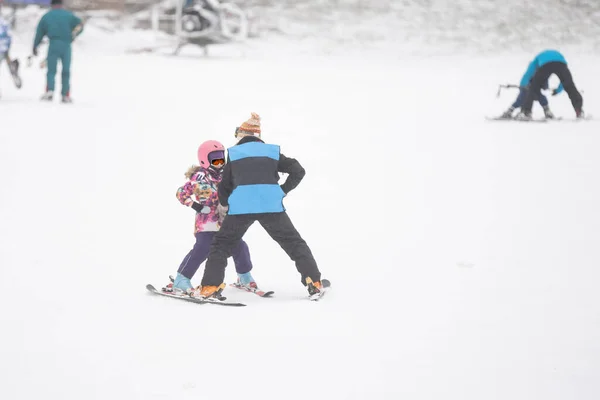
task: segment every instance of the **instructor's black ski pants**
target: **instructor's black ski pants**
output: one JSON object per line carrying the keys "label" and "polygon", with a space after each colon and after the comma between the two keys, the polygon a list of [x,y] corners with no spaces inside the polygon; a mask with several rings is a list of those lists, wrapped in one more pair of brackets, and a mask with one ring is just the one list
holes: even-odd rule
{"label": "instructor's black ski pants", "polygon": [[320,281],[321,275],[316,262],[310,249],[292,223],[286,212],[277,213],[246,214],[236,215],[227,215],[224,220],[220,229],[214,236],[209,253],[202,281],[202,286],[217,286],[223,283],[228,258],[232,255],[233,250],[249,228],[254,222],[258,221],[266,231],[282,248],[294,262],[304,285],[306,277],[310,277],[314,281]]}
{"label": "instructor's black ski pants", "polygon": [[575,85],[570,71],[567,65],[561,62],[550,62],[539,68],[532,79],[530,89],[527,94],[522,109],[522,111],[526,113],[531,113],[534,100],[540,96],[542,87],[552,74],[556,74],[560,80],[571,101],[573,108],[577,111],[581,110],[583,102],[582,97]]}

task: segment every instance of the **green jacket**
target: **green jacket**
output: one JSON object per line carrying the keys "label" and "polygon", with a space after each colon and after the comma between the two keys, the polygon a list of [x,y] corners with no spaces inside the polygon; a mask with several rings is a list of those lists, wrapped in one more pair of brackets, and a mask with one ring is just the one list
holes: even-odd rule
{"label": "green jacket", "polygon": [[[45,14],[44,14],[38,24],[34,41],[34,49],[39,46],[44,36],[48,36],[50,42],[56,41],[60,41],[70,45],[74,38],[80,34],[83,30],[82,20],[73,14],[73,13],[62,8],[54,8]],[[76,32],[73,31],[77,28]]]}

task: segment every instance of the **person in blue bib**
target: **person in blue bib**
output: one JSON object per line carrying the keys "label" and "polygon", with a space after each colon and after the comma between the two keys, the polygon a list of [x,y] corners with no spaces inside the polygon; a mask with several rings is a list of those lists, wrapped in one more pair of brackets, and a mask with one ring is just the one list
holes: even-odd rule
{"label": "person in blue bib", "polygon": [[533,103],[536,99],[540,99],[542,89],[548,87],[548,80],[550,76],[554,74],[560,79],[560,86],[552,91],[553,97],[565,90],[569,97],[577,118],[582,118],[584,117],[582,96],[576,87],[564,56],[558,50],[545,50],[537,55],[530,64],[525,76],[531,76],[528,87],[523,99],[523,103],[521,107],[521,112],[517,114],[516,119],[523,120],[530,120]]}
{"label": "person in blue bib", "polygon": [[[283,198],[300,183],[306,172],[298,161],[281,154],[279,146],[263,142],[260,137],[260,116],[253,112],[251,118],[243,123],[236,131],[237,144],[228,149],[228,161],[225,165],[221,182],[218,187],[218,196],[220,205],[226,213],[220,229],[215,235],[210,248],[201,285],[192,296],[203,298],[213,297],[218,298],[225,286],[223,282],[228,258],[238,243],[252,224],[258,221],[267,232],[282,248],[295,263],[303,284],[311,296],[319,293],[322,288],[320,271],[309,247],[292,223],[283,205]],[[279,186],[279,172],[289,174],[285,182]]]}

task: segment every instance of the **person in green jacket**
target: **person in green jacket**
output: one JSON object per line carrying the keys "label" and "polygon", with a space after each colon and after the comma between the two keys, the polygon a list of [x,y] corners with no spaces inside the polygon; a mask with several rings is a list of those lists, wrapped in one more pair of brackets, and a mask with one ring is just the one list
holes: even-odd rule
{"label": "person in green jacket", "polygon": [[57,70],[57,65],[59,58],[62,66],[62,89],[61,87],[62,102],[67,103],[71,103],[70,89],[71,42],[83,31],[83,25],[82,20],[69,11],[62,8],[62,0],[51,0],[52,9],[43,15],[38,24],[33,46],[33,54],[37,57],[37,49],[45,35],[49,38],[49,45],[47,59],[47,80],[46,93],[42,96],[42,100],[52,100],[55,86],[55,77]]}

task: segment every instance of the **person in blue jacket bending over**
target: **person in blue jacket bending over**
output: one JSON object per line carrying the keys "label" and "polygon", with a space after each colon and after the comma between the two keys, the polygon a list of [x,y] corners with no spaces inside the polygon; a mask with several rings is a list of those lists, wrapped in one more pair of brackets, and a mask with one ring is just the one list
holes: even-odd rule
{"label": "person in blue jacket bending over", "polygon": [[561,53],[555,50],[545,50],[537,55],[531,63],[528,69],[533,71],[532,77],[521,107],[521,112],[517,114],[516,119],[523,120],[530,120],[533,101],[541,96],[541,89],[547,86],[548,78],[553,74],[557,75],[561,83],[560,86],[552,91],[553,96],[559,94],[564,89],[567,93],[569,97],[577,118],[584,118],[584,113],[582,108],[583,102],[582,97],[575,85],[570,71],[565,58]]}

